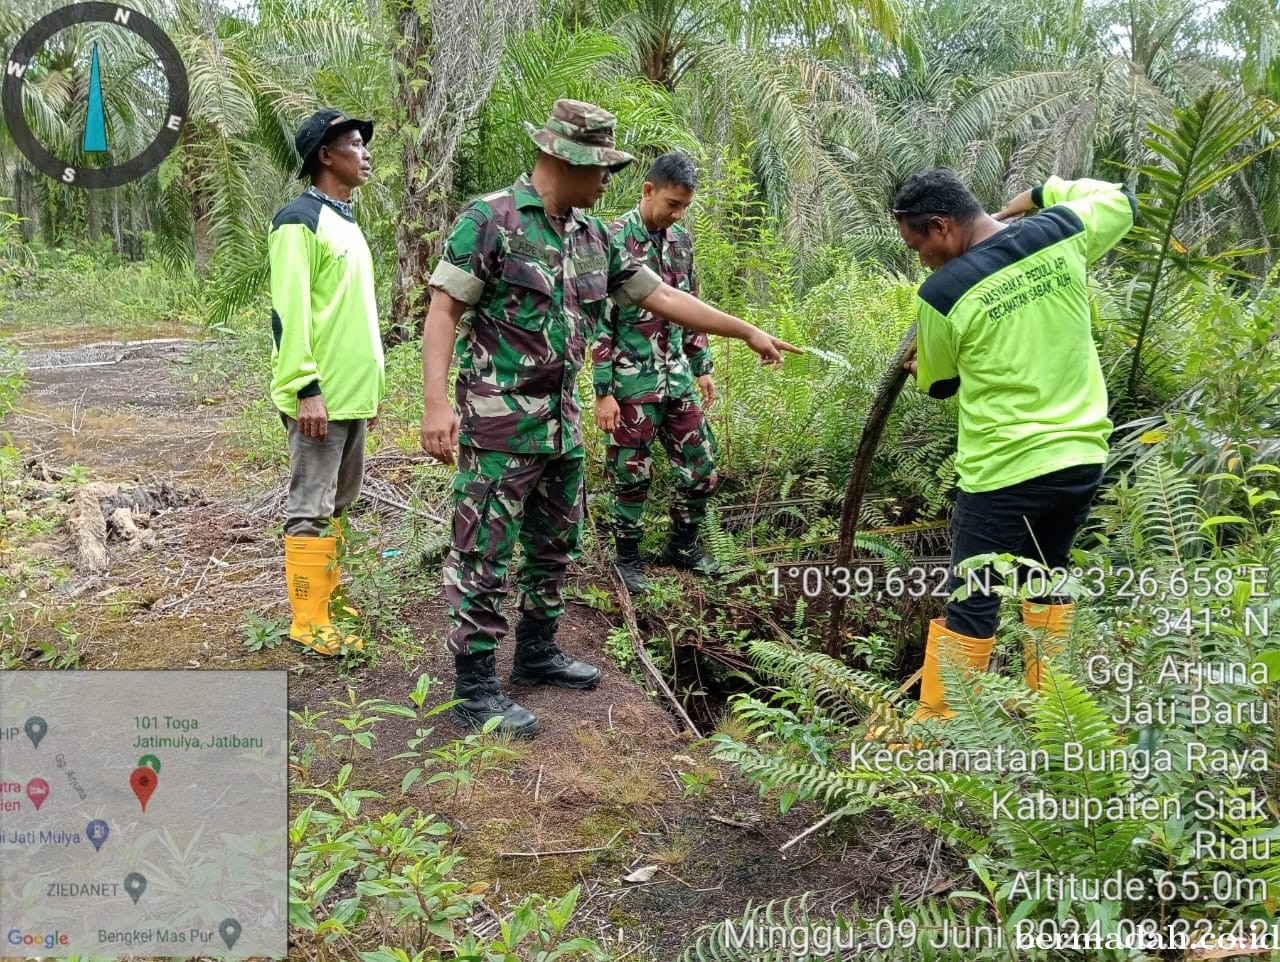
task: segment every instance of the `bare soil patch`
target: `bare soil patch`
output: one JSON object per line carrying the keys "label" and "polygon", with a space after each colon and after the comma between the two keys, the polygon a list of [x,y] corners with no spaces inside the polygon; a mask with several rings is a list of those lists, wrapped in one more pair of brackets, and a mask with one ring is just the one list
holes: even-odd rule
{"label": "bare soil patch", "polygon": [[[486,885],[486,902],[496,914],[529,891],[558,896],[576,883],[584,888],[575,928],[641,959],[668,961],[678,956],[699,924],[739,917],[747,905],[813,892],[818,913],[883,899],[896,883],[921,893],[948,875],[932,841],[877,814],[813,835],[782,853],[778,848],[822,814],[800,809],[785,819],[732,773],[715,767],[701,747],[603,649],[612,621],[601,611],[571,603],[558,635],[566,651],[603,667],[604,679],[598,690],[508,689],[543,720],[543,734],[513,747],[518,756],[459,798],[415,786],[403,797],[399,785],[410,763],[394,759],[418,726],[410,719],[386,718],[378,727],[374,749],[356,755],[357,783],[385,795],[374,811],[416,806],[449,819],[464,855],[467,880]],[[420,674],[451,680],[453,663],[441,644],[447,621],[436,567],[402,572],[417,582],[393,614],[414,642],[391,651],[374,638],[377,660],[345,669],[287,642],[251,653],[243,644],[246,615],[285,619],[279,533],[284,475],[251,487],[225,470],[235,443],[227,423],[241,402],[194,392],[189,374],[191,353],[211,348],[188,341],[83,344],[71,338],[24,346],[29,369],[26,393],[0,427],[27,456],[27,469],[48,496],[65,500],[68,521],[42,536],[42,551],[72,572],[45,600],[67,607],[79,637],[79,666],[92,669],[284,669],[290,671],[290,708],[336,712],[336,700],[378,698],[404,705]],[[102,485],[79,499],[80,514],[102,507],[106,563],[91,571],[79,563],[71,510],[85,482]],[[390,487],[376,479],[352,527],[378,530],[381,512],[398,510]],[[703,798],[686,796],[681,771],[713,771]],[[324,784],[343,761],[328,751],[307,774],[310,784]],[[438,747],[459,736],[443,715],[423,747]],[[582,584],[609,583],[588,558],[573,576]],[[623,877],[645,866],[655,868],[647,882],[626,882]],[[510,671],[510,639],[499,655],[500,674]],[[447,681],[433,692],[437,703],[449,694]],[[299,748],[311,736],[296,732]]]}

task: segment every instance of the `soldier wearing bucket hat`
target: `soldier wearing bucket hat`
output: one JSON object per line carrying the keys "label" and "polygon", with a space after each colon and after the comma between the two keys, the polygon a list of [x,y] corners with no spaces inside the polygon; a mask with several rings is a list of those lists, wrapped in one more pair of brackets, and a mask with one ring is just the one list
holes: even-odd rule
{"label": "soldier wearing bucket hat", "polygon": [[623,169],[635,160],[633,156],[614,147],[615,116],[592,104],[569,100],[559,100],[544,127],[540,129],[527,121],[523,122],[526,132],[543,153],[562,159],[571,165],[604,167],[615,173]]}
{"label": "soldier wearing bucket hat", "polygon": [[[501,692],[494,654],[509,625],[499,610],[515,543],[523,547],[517,582],[519,611],[511,683],[586,689],[598,685],[601,671],[562,652],[555,638],[566,568],[578,546],[583,520],[584,455],[577,382],[588,342],[610,299],[645,309],[696,330],[743,339],[767,364],[781,363],[783,352],[798,349],[669,285],[612,241],[606,224],[585,212],[602,198],[614,174],[635,158],[615,146],[615,117],[597,105],[559,99],[543,127],[525,126],[539,153],[532,173],[467,205],[457,219],[429,283],[433,293],[423,337],[424,409],[421,440],[425,451],[446,464],[456,463],[451,549],[443,571],[449,613],[448,646],[456,658],[455,722],[477,728],[497,717],[499,732],[529,737],[538,731],[537,717]],[[456,353],[455,413],[446,395],[446,379]]]}
{"label": "soldier wearing bucket hat", "polygon": [[334,596],[341,575],[337,564],[342,513],[357,497],[361,485],[366,430],[376,418],[384,387],[383,355],[375,299],[372,257],[350,205],[352,190],[368,181],[371,169],[367,144],[372,136],[372,122],[354,119],[333,107],[313,113],[299,128],[294,141],[301,161],[299,174],[312,182],[302,194],[275,214],[268,240],[272,305],[272,397],[287,431],[291,473],[284,531],[286,586],[292,613],[290,637],[318,654],[333,655],[345,648],[363,649],[363,640],[334,627],[331,613],[352,610]]}

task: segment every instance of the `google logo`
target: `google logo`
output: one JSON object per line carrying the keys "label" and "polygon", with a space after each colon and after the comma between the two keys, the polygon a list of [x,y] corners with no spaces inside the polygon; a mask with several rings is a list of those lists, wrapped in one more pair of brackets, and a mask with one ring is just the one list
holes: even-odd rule
{"label": "google logo", "polygon": [[69,944],[69,936],[65,933],[58,932],[48,933],[24,933],[20,930],[15,928],[8,931],[6,937],[8,944],[16,946],[38,946],[48,949]]}

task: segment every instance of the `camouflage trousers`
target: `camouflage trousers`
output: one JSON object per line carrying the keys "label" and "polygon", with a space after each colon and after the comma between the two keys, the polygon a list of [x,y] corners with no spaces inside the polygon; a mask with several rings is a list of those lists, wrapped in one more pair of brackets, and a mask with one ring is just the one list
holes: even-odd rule
{"label": "camouflage trousers", "polygon": [[443,569],[445,595],[449,606],[448,648],[456,654],[494,650],[509,627],[499,608],[506,595],[506,578],[516,543],[521,544],[522,556],[517,574],[518,608],[524,614],[543,619],[557,618],[563,611],[562,589],[568,563],[579,548],[583,517],[584,449],[565,455],[533,455],[483,450],[461,445],[457,472],[453,481],[452,545]]}
{"label": "camouflage trousers", "polygon": [[678,397],[668,397],[656,403],[641,403],[619,400],[620,425],[612,434],[605,455],[606,472],[611,484],[610,514],[615,537],[639,539],[643,534],[642,515],[653,473],[652,445],[656,438],[665,449],[672,467],[674,491],[670,507],[671,521],[699,525],[705,517],[707,505],[718,484],[716,469],[717,449],[715,438],[695,396],[685,395]]}

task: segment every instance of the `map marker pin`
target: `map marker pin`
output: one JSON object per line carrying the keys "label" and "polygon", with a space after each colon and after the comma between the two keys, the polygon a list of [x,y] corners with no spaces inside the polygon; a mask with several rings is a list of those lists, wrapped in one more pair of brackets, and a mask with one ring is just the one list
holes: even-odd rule
{"label": "map marker pin", "polygon": [[32,743],[34,748],[38,748],[40,742],[47,732],[48,728],[47,724],[43,718],[38,716],[32,716],[25,722],[25,731]]}
{"label": "map marker pin", "polygon": [[109,835],[109,828],[106,822],[102,820],[92,820],[86,827],[86,835],[95,848],[95,851],[99,851]]}
{"label": "map marker pin", "polygon": [[158,781],[155,771],[147,767],[137,767],[130,776],[130,785],[141,804],[143,812],[145,812],[147,803],[152,794],[157,786]]}
{"label": "map marker pin", "polygon": [[48,797],[50,789],[48,782],[41,778],[34,778],[29,781],[26,786],[26,793],[37,811],[39,810]]}
{"label": "map marker pin", "polygon": [[139,873],[134,872],[127,875],[124,880],[123,885],[127,892],[131,897],[135,905],[147,887],[147,883],[145,877]]}
{"label": "map marker pin", "polygon": [[231,949],[241,933],[241,927],[236,919],[229,918],[222,921],[219,927],[219,933],[227,946],[228,950]]}

